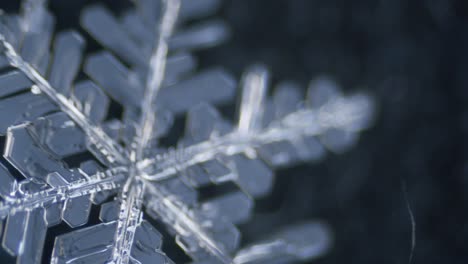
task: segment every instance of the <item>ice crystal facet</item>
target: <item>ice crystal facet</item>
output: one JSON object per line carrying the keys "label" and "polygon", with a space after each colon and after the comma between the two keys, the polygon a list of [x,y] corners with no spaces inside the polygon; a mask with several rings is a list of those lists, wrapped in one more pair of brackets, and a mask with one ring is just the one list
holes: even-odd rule
{"label": "ice crystal facet", "polygon": [[[322,78],[311,82],[307,98],[303,100],[299,90],[293,83],[284,83],[278,86],[271,97],[267,96],[268,72],[261,64],[250,68],[242,80],[237,122],[232,122],[223,118],[213,105],[231,100],[235,95],[236,82],[224,70],[217,68],[194,73],[196,63],[190,51],[215,45],[228,38],[229,31],[222,22],[216,20],[184,27],[184,21],[192,21],[215,11],[220,4],[218,0],[140,0],[119,19],[101,5],[89,6],[81,14],[81,26],[104,48],[101,52],[85,54],[85,38],[75,31],[60,32],[54,35],[54,18],[47,9],[46,1],[25,1],[21,14],[1,16],[0,134],[5,142],[0,167],[0,217],[5,220],[2,246],[10,254],[17,257],[17,263],[41,263],[47,229],[64,221],[73,231],[56,236],[50,263],[172,263],[161,249],[163,241],[161,233],[147,220],[156,219],[174,236],[178,245],[197,263],[279,263],[307,260],[323,254],[331,243],[330,231],[324,224],[308,222],[295,225],[239,250],[240,234],[235,224],[248,222],[255,198],[269,193],[273,183],[273,168],[323,157],[326,148],[338,152],[344,151],[355,143],[359,132],[369,126],[373,112],[373,102],[364,93],[345,97],[331,80]],[[175,116],[187,113],[185,133],[176,146],[166,149],[158,140],[169,131]],[[222,185],[229,182],[235,184],[236,190],[198,202],[197,189],[209,185]],[[100,206],[99,223],[86,226],[93,204]],[[122,117],[109,114],[112,103],[123,107]],[[70,162],[70,157],[81,162]]]}

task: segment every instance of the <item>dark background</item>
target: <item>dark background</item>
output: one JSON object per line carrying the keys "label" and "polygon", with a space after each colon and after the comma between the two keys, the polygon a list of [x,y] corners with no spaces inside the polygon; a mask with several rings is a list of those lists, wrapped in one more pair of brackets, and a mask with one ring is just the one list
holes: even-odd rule
{"label": "dark background", "polygon": [[[426,0],[232,0],[226,2],[217,16],[224,18],[231,26],[233,35],[230,42],[219,47],[198,53],[201,66],[221,65],[239,76],[244,68],[255,62],[264,62],[272,70],[273,84],[279,80],[294,80],[306,87],[307,81],[323,73],[331,76],[348,92],[365,89],[377,99],[379,111],[375,125],[363,134],[357,146],[347,153],[340,155],[330,154],[322,163],[300,166],[279,171],[274,193],[259,202],[258,213],[249,226],[243,226],[245,244],[257,234],[269,233],[279,226],[306,218],[322,219],[331,225],[335,233],[335,244],[331,252],[313,263],[468,263],[468,196],[463,194],[468,185],[466,159],[468,120],[466,104],[468,97],[468,24],[468,6],[466,1]],[[60,28],[76,27],[79,9],[91,1],[57,1],[52,1],[51,9],[57,15]],[[125,1],[103,1],[117,11],[128,5]],[[411,261],[412,228],[410,210],[415,218],[415,247]],[[17,8],[16,0],[0,2],[0,7],[9,10]],[[181,256],[170,256],[177,260],[183,260]]]}

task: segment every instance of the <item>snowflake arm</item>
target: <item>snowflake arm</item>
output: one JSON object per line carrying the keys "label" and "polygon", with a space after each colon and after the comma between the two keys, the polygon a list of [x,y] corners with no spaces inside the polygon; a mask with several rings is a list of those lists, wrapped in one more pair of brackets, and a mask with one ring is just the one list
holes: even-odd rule
{"label": "snowflake arm", "polygon": [[[356,133],[368,127],[373,117],[374,107],[372,100],[366,94],[359,94],[348,97],[329,91],[321,85],[317,86],[311,85],[310,94],[315,94],[319,97],[329,93],[331,96],[324,97],[322,102],[316,102],[317,107],[309,107],[305,105],[290,112],[281,114],[281,118],[270,120],[266,127],[259,128],[253,133],[254,127],[266,121],[259,119],[262,112],[269,109],[259,108],[258,103],[262,101],[250,100],[250,96],[245,96],[241,104],[243,108],[248,108],[246,112],[242,112],[237,128],[221,136],[216,136],[215,131],[211,138],[196,144],[158,155],[154,158],[143,160],[139,165],[147,172],[146,180],[157,181],[174,176],[178,171],[182,171],[192,166],[211,160],[220,155],[231,156],[241,153],[250,153],[256,157],[257,153],[251,153],[255,149],[259,150],[258,155],[262,155],[266,147],[283,142],[293,143],[296,153],[289,153],[282,149],[275,155],[287,157],[279,158],[264,157],[276,166],[284,166],[294,161],[292,155],[302,155],[305,160],[311,156],[307,149],[317,147],[313,137],[319,136],[323,137],[323,142],[333,150],[339,152],[348,145],[354,142]],[[246,76],[253,82],[244,84],[245,89],[249,90],[256,85],[262,86],[266,81],[266,74],[262,71],[258,73],[256,69]],[[341,144],[335,146],[327,143],[328,133],[337,133],[335,144],[339,139],[343,140]],[[306,145],[294,143],[305,140]],[[249,94],[248,90],[243,94]],[[259,86],[260,90],[265,89]],[[323,88],[323,91],[316,91]],[[282,105],[277,105],[278,109]]]}
{"label": "snowflake arm", "polygon": [[36,192],[12,197],[4,196],[5,200],[0,205],[0,218],[4,218],[17,212],[33,210],[40,207],[46,207],[52,204],[62,202],[66,200],[93,194],[107,190],[113,190],[121,187],[125,179],[125,175],[127,172],[127,168],[122,166],[123,167],[116,167],[103,172],[99,172],[95,174],[73,182],[64,182],[62,177],[56,173],[49,174],[47,180],[47,181],[52,187]]}

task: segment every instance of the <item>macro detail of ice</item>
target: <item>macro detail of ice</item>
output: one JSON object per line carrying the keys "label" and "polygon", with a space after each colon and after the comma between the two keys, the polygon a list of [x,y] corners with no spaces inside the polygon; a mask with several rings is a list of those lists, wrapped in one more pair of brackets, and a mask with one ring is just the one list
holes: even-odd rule
{"label": "macro detail of ice", "polygon": [[[274,183],[274,168],[294,165],[299,162],[319,161],[329,151],[340,153],[356,144],[360,132],[371,124],[374,112],[373,100],[365,94],[344,95],[332,80],[320,77],[312,81],[306,95],[292,82],[280,83],[269,97],[269,73],[263,65],[249,67],[239,85],[231,74],[218,67],[198,70],[192,51],[212,47],[226,40],[231,33],[221,20],[198,20],[215,12],[220,5],[219,0],[138,0],[132,9],[117,17],[104,6],[94,5],[86,8],[80,16],[81,27],[102,46],[102,50],[91,54],[85,54],[85,38],[75,31],[54,32],[54,16],[47,9],[47,1],[24,1],[20,14],[2,14],[0,20],[0,139],[4,140],[3,156],[0,160],[0,215],[4,225],[2,247],[20,263],[41,263],[48,229],[64,221],[72,231],[56,236],[50,263],[173,263],[162,249],[163,242],[173,238],[194,263],[285,263],[310,260],[327,252],[332,245],[332,232],[325,224],[311,221],[295,224],[259,239],[257,243],[240,248],[241,235],[235,224],[248,223],[256,198],[268,195]],[[164,147],[159,141],[172,127],[174,119],[184,115],[186,119],[184,134],[173,148]],[[198,189],[208,186],[220,186],[226,183],[233,183],[236,189],[199,202]],[[236,121],[225,119],[214,107],[231,101],[239,97]],[[99,223],[86,227],[93,206],[100,206]],[[109,115],[112,103],[120,105],[123,110],[121,117]],[[159,221],[170,237],[165,237],[147,219]],[[70,156],[80,161],[70,163]]]}

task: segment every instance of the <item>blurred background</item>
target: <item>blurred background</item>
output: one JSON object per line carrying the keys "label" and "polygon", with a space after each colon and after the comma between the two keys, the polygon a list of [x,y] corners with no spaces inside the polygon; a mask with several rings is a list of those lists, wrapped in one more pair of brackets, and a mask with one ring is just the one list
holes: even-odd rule
{"label": "blurred background", "polygon": [[[305,219],[320,219],[330,224],[334,231],[335,243],[332,252],[312,263],[468,263],[468,194],[468,167],[466,161],[468,123],[468,1],[430,0],[226,0],[217,16],[225,19],[232,29],[232,38],[227,44],[197,54],[201,67],[216,65],[223,66],[239,77],[243,69],[255,62],[262,62],[271,69],[273,85],[281,80],[294,80],[306,88],[309,80],[324,74],[336,80],[346,92],[363,90],[373,95],[378,104],[379,111],[374,126],[362,135],[356,147],[342,155],[329,154],[321,163],[302,165],[278,171],[275,189],[271,195],[259,201],[255,218],[241,229],[245,232],[242,243],[248,243],[257,234],[267,234],[281,226]],[[59,30],[77,26],[79,11],[85,5],[96,1],[71,0],[67,1],[51,0],[51,8],[56,16]],[[130,3],[122,0],[102,1],[117,13]],[[8,11],[18,10],[18,0],[2,0],[0,7]],[[170,256],[178,263],[185,259],[177,249],[172,249]]]}

